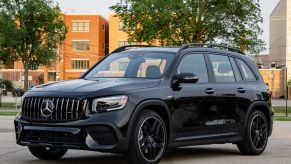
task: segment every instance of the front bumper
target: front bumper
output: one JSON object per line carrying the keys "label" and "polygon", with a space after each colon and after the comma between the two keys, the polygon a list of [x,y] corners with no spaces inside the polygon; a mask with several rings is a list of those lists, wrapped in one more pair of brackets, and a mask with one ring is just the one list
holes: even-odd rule
{"label": "front bumper", "polygon": [[64,147],[70,149],[88,150],[106,152],[118,153],[122,153],[126,151],[128,147],[128,140],[123,134],[120,128],[115,124],[111,122],[100,121],[80,120],[72,122],[66,123],[45,123],[29,122],[20,118],[15,118],[14,125],[15,125],[16,139],[17,144],[25,146],[34,146],[57,147]]}

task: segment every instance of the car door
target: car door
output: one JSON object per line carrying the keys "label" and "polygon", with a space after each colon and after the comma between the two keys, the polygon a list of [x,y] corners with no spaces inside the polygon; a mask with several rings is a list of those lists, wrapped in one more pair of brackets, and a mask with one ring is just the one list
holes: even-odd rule
{"label": "car door", "polygon": [[240,129],[242,126],[242,120],[243,120],[242,116],[244,116],[243,111],[240,105],[242,100],[243,102],[247,96],[249,92],[245,83],[242,79],[238,68],[233,58],[226,55],[218,54],[209,54],[209,58],[211,65],[218,95],[217,98],[217,104],[218,108],[217,113],[217,129],[218,133],[222,133],[235,132],[234,135],[239,133]]}
{"label": "car door", "polygon": [[185,55],[181,60],[176,70],[176,75],[183,73],[191,73],[196,75],[199,79],[197,83],[185,84],[179,84],[180,90],[173,90],[174,100],[174,126],[175,136],[176,140],[190,139],[192,138],[188,136],[194,136],[203,135],[215,132],[217,124],[217,112],[215,104],[217,94],[215,86],[212,82],[211,76],[209,74],[210,71],[206,64],[205,55],[202,53],[191,53]]}

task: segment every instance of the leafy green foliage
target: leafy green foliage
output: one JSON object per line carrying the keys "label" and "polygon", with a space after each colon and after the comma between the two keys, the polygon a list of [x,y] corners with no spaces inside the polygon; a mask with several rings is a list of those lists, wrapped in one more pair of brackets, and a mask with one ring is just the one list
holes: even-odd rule
{"label": "leafy green foliage", "polygon": [[252,53],[258,53],[263,50],[265,43],[257,37],[262,34],[262,30],[260,24],[262,21],[261,13],[258,0],[240,0],[238,1],[230,0],[150,0],[120,0],[120,2],[110,8],[115,11],[117,16],[123,21],[124,25],[123,30],[129,35],[129,41],[146,42],[150,44],[157,40],[163,45],[180,45],[186,43],[193,43],[197,42],[204,43],[226,43],[231,46],[238,47],[244,51],[248,51]]}
{"label": "leafy green foliage", "polygon": [[57,49],[60,42],[64,40],[67,32],[67,29],[62,19],[60,8],[54,4],[53,0],[0,0],[0,58],[4,63],[13,60],[21,60],[23,63],[25,72],[24,73],[25,78],[24,87],[27,91],[28,81],[28,69],[37,69],[39,65],[49,65],[58,60]]}
{"label": "leafy green foliage", "polygon": [[10,91],[11,90],[13,89],[13,85],[11,81],[7,80],[3,80],[0,84],[0,87],[5,88]]}

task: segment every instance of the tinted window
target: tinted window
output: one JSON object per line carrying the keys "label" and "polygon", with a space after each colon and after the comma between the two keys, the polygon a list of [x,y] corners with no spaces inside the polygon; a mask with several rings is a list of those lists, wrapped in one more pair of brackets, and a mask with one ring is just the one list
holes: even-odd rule
{"label": "tinted window", "polygon": [[230,59],[232,66],[233,70],[234,70],[236,81],[241,81],[242,79],[240,72],[237,65],[235,61],[232,57],[228,58]]}
{"label": "tinted window", "polygon": [[256,79],[256,78],[249,66],[243,61],[239,59],[236,59],[240,68],[241,68],[242,74],[245,80],[250,81],[255,81]]}
{"label": "tinted window", "polygon": [[148,78],[146,79],[160,78],[164,73],[167,68],[166,68],[172,61],[175,55],[171,53],[166,53],[144,52],[124,52],[112,54],[107,57],[88,73],[85,78],[87,79],[104,78]]}
{"label": "tinted window", "polygon": [[208,55],[210,56],[210,60],[212,64],[215,77],[216,82],[235,82],[234,72],[233,71],[229,58],[227,56],[217,55]]}
{"label": "tinted window", "polygon": [[178,74],[183,73],[191,73],[196,75],[199,79],[197,83],[204,83],[208,82],[208,75],[206,63],[203,54],[188,54],[190,55],[186,55],[181,61],[178,67],[177,72]]}

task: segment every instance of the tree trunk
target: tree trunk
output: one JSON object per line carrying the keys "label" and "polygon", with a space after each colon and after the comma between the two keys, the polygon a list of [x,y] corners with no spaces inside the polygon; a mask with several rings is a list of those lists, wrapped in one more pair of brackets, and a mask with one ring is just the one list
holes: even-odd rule
{"label": "tree trunk", "polygon": [[28,91],[28,82],[29,68],[27,64],[24,64],[24,90],[25,92]]}

